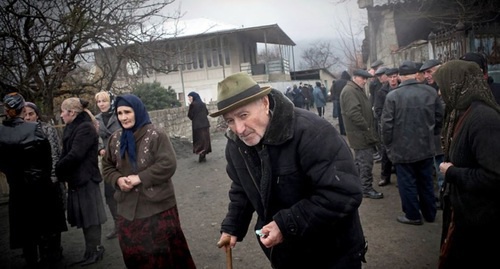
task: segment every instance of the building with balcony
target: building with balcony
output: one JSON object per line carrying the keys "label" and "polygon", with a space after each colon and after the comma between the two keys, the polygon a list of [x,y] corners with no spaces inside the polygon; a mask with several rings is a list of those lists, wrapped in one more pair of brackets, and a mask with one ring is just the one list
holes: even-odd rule
{"label": "building with balcony", "polygon": [[[139,82],[152,82],[156,81],[166,88],[170,86],[175,90],[181,103],[186,102],[187,94],[192,91],[197,91],[205,102],[215,101],[217,97],[217,84],[226,77],[237,72],[247,72],[259,83],[265,84],[280,81],[290,81],[290,66],[293,62],[293,48],[295,44],[277,24],[253,27],[239,27],[218,23],[204,19],[177,21],[175,35],[168,38],[145,42],[141,46],[155,47],[157,51],[162,51],[156,56],[145,58],[148,64],[144,64],[133,61],[123,61],[117,75],[116,83],[126,84],[129,80],[126,79],[132,77]],[[108,49],[94,52],[97,68],[104,62],[104,58],[112,58],[116,50]],[[263,54],[272,49],[274,57],[262,57],[268,60],[258,61],[258,52],[263,50]],[[164,68],[165,72],[158,72],[148,66]],[[137,46],[131,43],[130,47]]]}

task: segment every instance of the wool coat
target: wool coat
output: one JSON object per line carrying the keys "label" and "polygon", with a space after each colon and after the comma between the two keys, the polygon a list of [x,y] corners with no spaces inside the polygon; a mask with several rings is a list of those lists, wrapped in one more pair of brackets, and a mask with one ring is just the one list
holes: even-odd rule
{"label": "wool coat", "polygon": [[352,149],[367,149],[375,146],[377,142],[374,119],[370,102],[363,89],[358,85],[352,81],[348,81],[341,93],[340,98],[341,111],[349,144]]}
{"label": "wool coat", "polygon": [[100,189],[99,184],[102,180],[98,165],[98,136],[97,131],[89,115],[85,112],[80,112],[73,121],[65,126],[63,134],[63,149],[59,161],[56,166],[56,174],[59,180],[68,184],[68,198],[67,213],[68,223],[79,228],[86,228],[93,225],[99,225],[105,223],[106,219],[106,214]]}
{"label": "wool coat", "polygon": [[[165,133],[158,130],[151,124],[147,124],[134,132],[134,137],[136,145],[137,163],[137,172],[134,172],[127,153],[123,159],[120,155],[120,138],[122,134],[122,130],[117,131],[111,136],[109,144],[102,162],[105,181],[116,188],[114,196],[118,204],[118,214],[128,220],[132,220],[149,217],[174,207],[176,203],[173,184],[171,179],[176,170],[176,157],[175,152],[169,138]],[[121,191],[117,185],[118,178],[136,173],[140,178],[142,183],[138,185],[132,190],[128,192]]]}
{"label": "wool coat", "polygon": [[[453,213],[454,230],[447,261],[447,265],[442,268],[488,268],[497,260],[498,250],[496,242],[500,241],[500,231],[498,227],[500,220],[500,144],[497,139],[500,135],[500,114],[490,107],[481,102],[473,102],[469,113],[464,117],[463,122],[454,135],[450,148],[449,161],[454,165],[446,170],[445,179],[449,186],[449,192],[450,203]],[[446,207],[443,216],[450,216]],[[445,218],[444,222],[449,223]]]}
{"label": "wool coat", "polygon": [[221,231],[236,236],[240,242],[245,236],[254,211],[259,216],[254,229],[260,229],[271,221],[275,221],[279,227],[284,238],[283,242],[269,249],[260,245],[275,268],[338,268],[340,260],[362,261],[365,242],[358,212],[362,199],[361,183],[350,151],[344,140],[330,123],[312,112],[294,107],[281,92],[273,89],[269,94],[272,118],[264,136],[257,146],[250,147],[243,143],[236,134],[229,130],[225,133],[228,139],[225,152],[227,163],[226,170],[232,182],[229,192],[230,203],[228,212],[222,223]]}

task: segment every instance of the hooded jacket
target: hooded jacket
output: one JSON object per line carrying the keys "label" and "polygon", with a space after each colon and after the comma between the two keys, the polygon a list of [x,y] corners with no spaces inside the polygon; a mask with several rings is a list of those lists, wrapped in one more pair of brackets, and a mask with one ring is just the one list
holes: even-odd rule
{"label": "hooded jacket", "polygon": [[222,224],[221,231],[237,236],[239,242],[244,239],[254,211],[259,216],[255,228],[260,229],[268,223],[274,220],[279,227],[284,238],[283,242],[269,249],[261,245],[274,268],[333,268],[338,265],[338,260],[350,256],[354,259],[362,260],[365,241],[358,213],[358,208],[362,200],[361,182],[354,164],[352,155],[347,145],[332,125],[312,112],[294,107],[281,92],[273,89],[269,94],[272,118],[265,134],[258,146],[248,147],[229,129],[225,135],[228,139],[226,148],[227,172],[232,181],[229,193],[230,201],[228,213]]}

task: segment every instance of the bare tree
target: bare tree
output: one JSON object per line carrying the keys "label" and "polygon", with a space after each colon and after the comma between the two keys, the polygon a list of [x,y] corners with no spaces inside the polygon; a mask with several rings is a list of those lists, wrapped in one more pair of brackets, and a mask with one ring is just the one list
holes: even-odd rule
{"label": "bare tree", "polygon": [[303,61],[301,64],[302,69],[319,69],[323,68],[330,69],[337,65],[339,61],[339,58],[335,56],[332,43],[325,41],[321,41],[311,45],[311,46],[302,52],[301,58]]}
{"label": "bare tree", "polygon": [[[164,8],[175,0],[71,0],[32,1],[28,0],[4,0],[0,5],[0,85],[4,95],[6,91],[18,90],[29,100],[38,101],[45,113],[51,115],[54,108],[54,98],[64,94],[79,95],[96,89],[110,89],[119,74],[126,66],[125,61],[140,63],[142,68],[151,68],[161,72],[168,72],[172,67],[167,68],[163,65],[154,65],[152,59],[162,50],[148,51],[153,49],[141,45],[146,42],[161,39],[175,33],[166,33],[161,26],[167,20],[177,19],[180,14],[176,13],[172,16],[162,15]],[[104,57],[99,70],[94,69],[95,54],[107,55],[109,50],[115,50],[114,59]]]}

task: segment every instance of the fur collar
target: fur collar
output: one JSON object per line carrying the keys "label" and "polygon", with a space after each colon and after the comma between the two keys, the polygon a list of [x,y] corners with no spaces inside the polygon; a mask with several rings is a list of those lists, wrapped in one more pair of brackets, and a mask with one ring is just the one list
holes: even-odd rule
{"label": "fur collar", "polygon": [[[295,123],[294,104],[280,91],[273,88],[269,94],[268,94],[270,102],[270,108],[272,117],[270,123],[261,143],[272,145],[279,145],[292,138]],[[226,137],[236,142],[242,143],[241,142],[236,134],[229,129],[226,132]]]}

